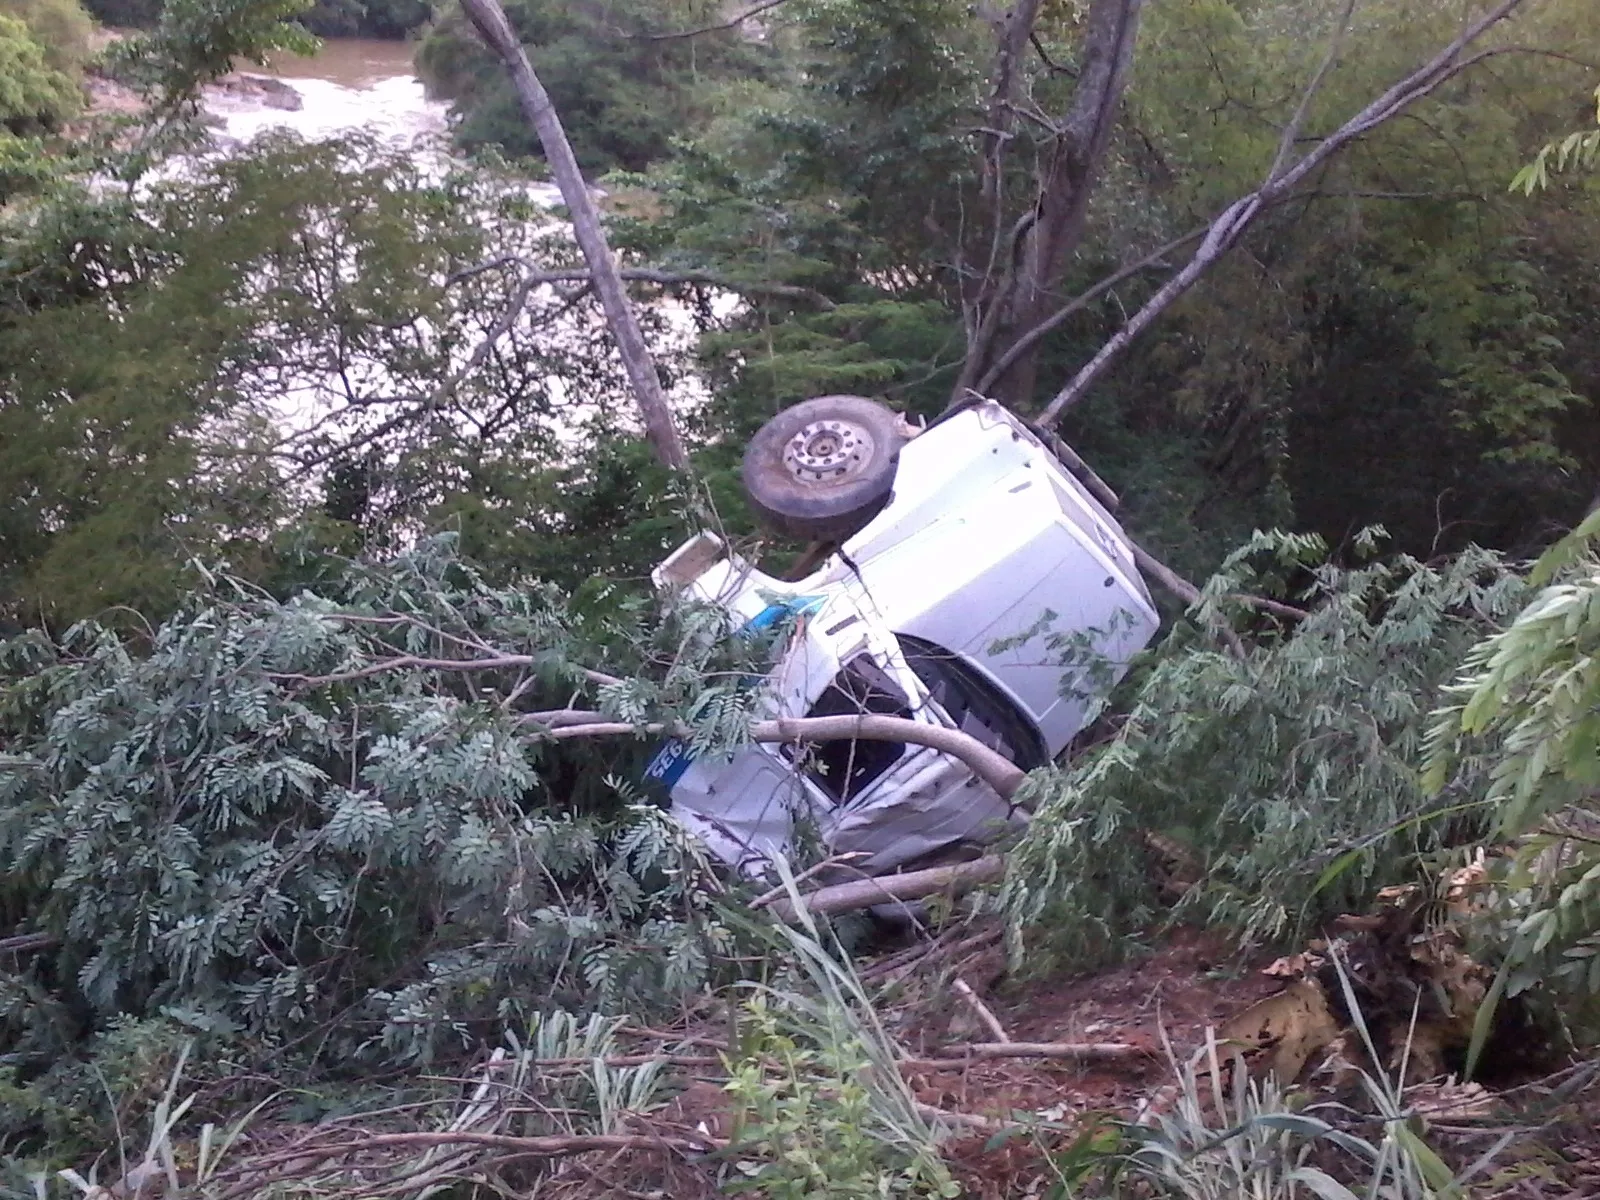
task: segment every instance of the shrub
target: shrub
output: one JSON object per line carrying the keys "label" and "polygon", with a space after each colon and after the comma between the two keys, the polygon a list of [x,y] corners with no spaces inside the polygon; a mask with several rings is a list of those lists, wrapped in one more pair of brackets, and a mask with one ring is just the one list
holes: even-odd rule
{"label": "shrub", "polygon": [[1455,809],[1471,789],[1465,779],[1439,798],[1427,795],[1417,781],[1429,713],[1466,649],[1508,617],[1524,593],[1523,583],[1494,553],[1473,549],[1433,565],[1405,555],[1352,568],[1329,563],[1318,539],[1258,534],[1210,582],[1196,615],[1200,624],[1239,620],[1239,606],[1228,597],[1303,572],[1298,599],[1309,614],[1289,628],[1261,634],[1234,652],[1175,633],[1136,674],[1129,710],[1112,737],[1066,766],[1033,774],[1020,797],[1037,812],[1028,836],[1012,859],[1004,896],[1016,928],[1051,929],[1057,949],[1084,961],[1151,921],[1157,898],[1147,839],[1175,842],[1199,875],[1181,910],[1238,930],[1247,942],[1289,936],[1310,916],[1361,904],[1376,889],[1403,874],[1411,857],[1440,847],[1482,819]]}

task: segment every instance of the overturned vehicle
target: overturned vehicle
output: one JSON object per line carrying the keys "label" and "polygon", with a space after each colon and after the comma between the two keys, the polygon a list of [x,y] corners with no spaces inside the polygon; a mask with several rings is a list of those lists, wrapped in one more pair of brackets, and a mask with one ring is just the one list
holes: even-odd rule
{"label": "overturned vehicle", "polygon": [[[916,431],[888,408],[860,396],[825,396],[803,402],[775,416],[753,439],[744,458],[744,482],[753,505],[769,525],[788,535],[817,542],[826,556],[802,578],[787,581],[760,572],[709,531],[691,538],[653,572],[656,587],[721,607],[751,629],[791,619],[794,629],[763,686],[763,714],[772,718],[883,714],[962,731],[1027,771],[1057,756],[1093,714],[1095,704],[1157,630],[1158,618],[1120,525],[1065,466],[1046,438],[993,401],[977,400]],[[684,741],[667,742],[646,771],[669,791],[673,813],[719,858],[748,876],[769,875],[777,858],[792,859],[801,830],[814,830],[825,854],[851,857],[851,870],[874,874],[946,861],[1002,836],[1025,819],[958,758],[929,746],[862,739],[808,745],[750,744],[728,757],[695,757]]]}

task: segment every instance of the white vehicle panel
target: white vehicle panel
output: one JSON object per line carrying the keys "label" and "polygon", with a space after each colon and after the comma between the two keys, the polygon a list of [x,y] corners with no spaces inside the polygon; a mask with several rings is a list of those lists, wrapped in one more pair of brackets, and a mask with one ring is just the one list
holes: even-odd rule
{"label": "white vehicle panel", "polygon": [[[741,624],[765,622],[781,611],[799,611],[794,634],[766,682],[769,715],[802,716],[813,710],[847,665],[862,655],[904,696],[903,717],[958,728],[908,663],[897,635],[908,635],[959,661],[1000,698],[992,702],[1026,722],[1051,757],[1060,752],[1092,715],[1090,695],[1073,695],[1076,675],[1048,643],[1052,635],[1079,635],[1119,676],[1159,623],[1121,528],[1030,432],[997,405],[985,402],[933,426],[903,447],[889,504],[812,575],[793,583],[766,575],[734,555],[711,533],[690,540],[654,572],[655,583],[724,608]],[[675,813],[721,858],[749,874],[764,874],[771,858],[789,853],[796,817],[813,819],[830,853],[860,852],[855,870],[888,870],[958,842],[985,842],[1024,819],[958,760],[926,747],[906,746],[886,766],[880,742],[870,771],[847,758],[843,783],[791,748],[747,747],[729,758],[693,762],[667,746],[649,771],[669,789]],[[969,705],[960,719],[970,728],[979,711]]]}

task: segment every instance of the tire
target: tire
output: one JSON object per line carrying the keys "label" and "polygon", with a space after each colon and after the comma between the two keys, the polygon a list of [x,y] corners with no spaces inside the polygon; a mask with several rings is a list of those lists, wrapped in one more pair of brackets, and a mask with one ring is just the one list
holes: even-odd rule
{"label": "tire", "polygon": [[861,529],[889,502],[904,436],[901,418],[884,405],[857,395],[829,395],[800,402],[769,420],[749,443],[743,462],[743,483],[752,506],[764,524],[778,532],[802,539],[839,542]]}

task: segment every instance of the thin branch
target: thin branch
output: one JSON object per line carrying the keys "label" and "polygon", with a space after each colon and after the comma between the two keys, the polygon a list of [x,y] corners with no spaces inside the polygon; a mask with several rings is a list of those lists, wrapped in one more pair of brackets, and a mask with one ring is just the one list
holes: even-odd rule
{"label": "thin branch", "polygon": [[954,1064],[980,1060],[1023,1058],[1054,1058],[1109,1061],[1150,1056],[1149,1051],[1137,1045],[1126,1043],[1077,1043],[1073,1042],[1045,1043],[1008,1041],[996,1043],[976,1043],[947,1047],[944,1056],[906,1061],[920,1067],[926,1064],[936,1069],[945,1069]]}
{"label": "thin branch", "polygon": [[1036,32],[1030,31],[1029,40],[1041,62],[1053,73],[1059,73],[1075,80],[1078,76],[1078,72],[1074,69],[1055,62],[1047,52]]}
{"label": "thin branch", "polygon": [[1258,189],[1234,201],[1214,219],[1190,262],[1157,291],[1054,397],[1039,419],[1041,424],[1055,423],[1065,410],[1082,399],[1089,389],[1147,328],[1234,246],[1264,208],[1287,193],[1315,169],[1354,140],[1403,112],[1407,107],[1478,62],[1498,52],[1491,50],[1463,58],[1461,53],[1488,30],[1511,15],[1526,0],[1504,0],[1471,25],[1427,63],[1387,90],[1292,166],[1278,161]]}
{"label": "thin branch", "polygon": [[926,1119],[937,1122],[941,1121],[960,1127],[984,1132],[997,1133],[1008,1128],[1015,1128],[1013,1124],[976,1114],[949,1111],[915,1100],[914,1105],[918,1113]]}
{"label": "thin branch", "polygon": [[54,935],[39,933],[17,935],[0,939],[0,953],[19,953],[52,948],[60,943],[60,939]]}
{"label": "thin branch", "polygon": [[657,34],[641,34],[627,35],[634,40],[657,41],[667,41],[693,38],[707,33],[723,31],[733,28],[752,18],[781,5],[786,0],[762,0],[721,23],[710,25],[695,29]]}
{"label": "thin branch", "polygon": [[461,1145],[514,1151],[522,1155],[550,1158],[600,1151],[655,1150],[666,1149],[701,1154],[725,1144],[722,1140],[704,1135],[694,1138],[660,1135],[567,1135],[521,1136],[469,1131],[452,1132],[419,1132],[388,1134],[362,1134],[357,1138],[324,1145],[300,1145],[251,1160],[251,1166],[260,1167],[279,1162],[319,1160],[378,1149],[431,1147]]}
{"label": "thin branch", "polygon": [[990,1031],[999,1043],[1010,1044],[1012,1040],[1006,1032],[1004,1027],[992,1011],[964,979],[957,977],[952,984],[952,988],[971,1009],[979,1019]]}
{"label": "thin branch", "polygon": [[1167,255],[1202,236],[1207,227],[1199,227],[1166,244],[1135,262],[1106,277],[1015,339],[1003,355],[990,366],[973,389],[985,395],[1009,368],[1013,365],[1041,339],[1057,328],[1070,317],[1087,307],[1122,282],[1146,270],[1162,266]]}
{"label": "thin branch", "polygon": [[[498,655],[490,657],[469,659],[430,658],[409,654],[379,661],[348,671],[316,676],[272,672],[268,677],[281,682],[293,683],[305,687],[316,687],[362,679],[393,671],[410,669],[469,672],[525,667],[548,667],[552,665],[549,660],[526,655]],[[619,678],[587,668],[577,668],[589,681],[603,685],[616,685],[622,682]]]}
{"label": "thin branch", "polygon": [[1309,111],[1310,106],[1322,83],[1337,60],[1339,50],[1349,29],[1356,0],[1346,0],[1346,4],[1323,59],[1301,96],[1295,112],[1282,131],[1279,145],[1267,178],[1277,177],[1287,162]]}

